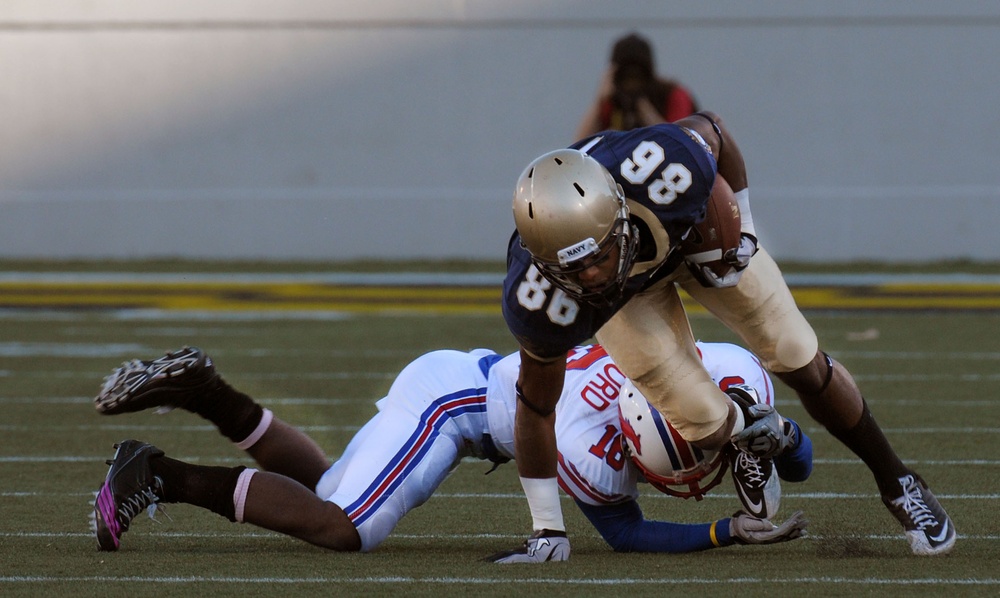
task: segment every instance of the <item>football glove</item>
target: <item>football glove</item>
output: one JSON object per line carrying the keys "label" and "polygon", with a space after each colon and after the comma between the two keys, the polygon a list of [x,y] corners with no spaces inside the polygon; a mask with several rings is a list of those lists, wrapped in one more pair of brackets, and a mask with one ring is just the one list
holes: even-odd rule
{"label": "football glove", "polygon": [[547,530],[543,529],[535,532],[526,540],[522,547],[517,549],[498,553],[485,558],[484,561],[502,564],[519,563],[540,563],[554,561],[567,561],[570,555],[570,544],[565,531]]}
{"label": "football glove", "polygon": [[737,271],[744,271],[749,264],[750,260],[757,251],[757,238],[746,232],[742,233],[739,247],[730,249],[723,254],[723,260],[733,266]]}
{"label": "football glove", "polygon": [[785,521],[777,526],[767,519],[760,519],[739,511],[730,519],[730,533],[734,542],[738,544],[769,544],[790,541],[804,536],[808,523],[802,511],[796,511]]}
{"label": "football glove", "polygon": [[753,387],[738,384],[727,387],[726,392],[744,415],[745,425],[743,430],[732,437],[731,441],[736,448],[762,458],[771,459],[797,444],[796,428],[784,421],[772,406],[759,403],[757,392]]}
{"label": "football glove", "polygon": [[732,266],[725,274],[720,276],[707,266],[698,266],[700,271],[699,282],[704,286],[712,288],[722,288],[734,286],[738,283],[743,272],[749,264],[751,258],[757,251],[757,241],[755,237],[747,233],[742,233],[739,246],[728,250],[723,254],[722,261]]}

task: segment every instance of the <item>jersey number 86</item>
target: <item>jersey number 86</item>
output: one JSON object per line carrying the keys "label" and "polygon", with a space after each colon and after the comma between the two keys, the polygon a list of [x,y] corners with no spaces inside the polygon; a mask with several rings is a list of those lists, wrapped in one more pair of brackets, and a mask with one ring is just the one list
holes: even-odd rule
{"label": "jersey number 86", "polygon": [[555,288],[549,299],[548,291],[552,288],[552,283],[543,276],[535,265],[531,265],[527,271],[524,279],[517,288],[517,298],[521,306],[530,311],[536,311],[541,309],[545,306],[548,298],[548,305],[545,312],[549,319],[557,325],[568,326],[574,322],[579,312],[579,305],[561,289]]}

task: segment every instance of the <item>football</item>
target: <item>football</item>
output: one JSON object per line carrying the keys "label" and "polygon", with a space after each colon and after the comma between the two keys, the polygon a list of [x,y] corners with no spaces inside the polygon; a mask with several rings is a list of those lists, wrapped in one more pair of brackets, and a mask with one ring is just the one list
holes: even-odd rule
{"label": "football", "polygon": [[717,175],[706,208],[705,218],[691,229],[687,236],[681,242],[681,250],[689,262],[710,268],[713,272],[721,277],[728,273],[732,266],[721,260],[726,251],[739,247],[741,238],[741,220],[739,208],[730,185],[721,175]]}

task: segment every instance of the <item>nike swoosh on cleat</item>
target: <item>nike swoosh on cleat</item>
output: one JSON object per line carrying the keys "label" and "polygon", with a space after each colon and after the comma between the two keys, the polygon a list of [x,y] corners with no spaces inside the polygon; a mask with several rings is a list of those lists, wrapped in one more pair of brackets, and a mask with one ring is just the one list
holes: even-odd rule
{"label": "nike swoosh on cleat", "polygon": [[763,512],[764,503],[763,499],[759,502],[755,503],[748,497],[741,486],[736,485],[736,488],[744,505],[750,509],[750,514],[754,516],[763,517],[764,513]]}
{"label": "nike swoosh on cleat", "polygon": [[943,525],[942,530],[938,535],[934,536],[927,535],[932,542],[941,543],[945,541],[947,537],[949,530],[949,521],[945,520]]}

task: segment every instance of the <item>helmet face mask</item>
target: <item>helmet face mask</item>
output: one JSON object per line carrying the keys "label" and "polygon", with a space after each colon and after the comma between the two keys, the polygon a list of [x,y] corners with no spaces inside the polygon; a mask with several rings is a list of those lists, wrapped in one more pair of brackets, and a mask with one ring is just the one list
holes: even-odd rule
{"label": "helmet face mask", "polygon": [[[635,231],[627,219],[627,209],[626,214],[603,242],[597,243],[590,237],[579,245],[581,257],[571,260],[560,260],[560,263],[548,263],[532,256],[532,262],[544,277],[561,289],[572,298],[592,303],[611,302],[621,295],[636,254]],[[600,267],[610,260],[616,260],[617,264],[614,268],[614,275],[608,277],[604,283],[596,286],[582,283],[579,274],[593,267]],[[568,248],[563,254],[576,248]]]}
{"label": "helmet face mask", "polygon": [[728,468],[722,466],[725,458],[721,451],[704,451],[695,447],[683,439],[679,434],[643,396],[628,379],[619,392],[619,414],[623,448],[625,453],[641,472],[649,484],[660,491],[676,497],[702,499],[707,492],[721,482]]}
{"label": "helmet face mask", "polygon": [[[520,176],[514,195],[514,217],[522,245],[531,255],[533,263],[545,277],[573,298],[594,303],[606,303],[620,296],[637,255],[638,235],[628,218],[629,213],[622,189],[600,163],[579,150],[564,149],[548,153],[534,160]],[[616,268],[607,267],[607,280],[585,285],[581,280],[580,273],[617,258]]]}

